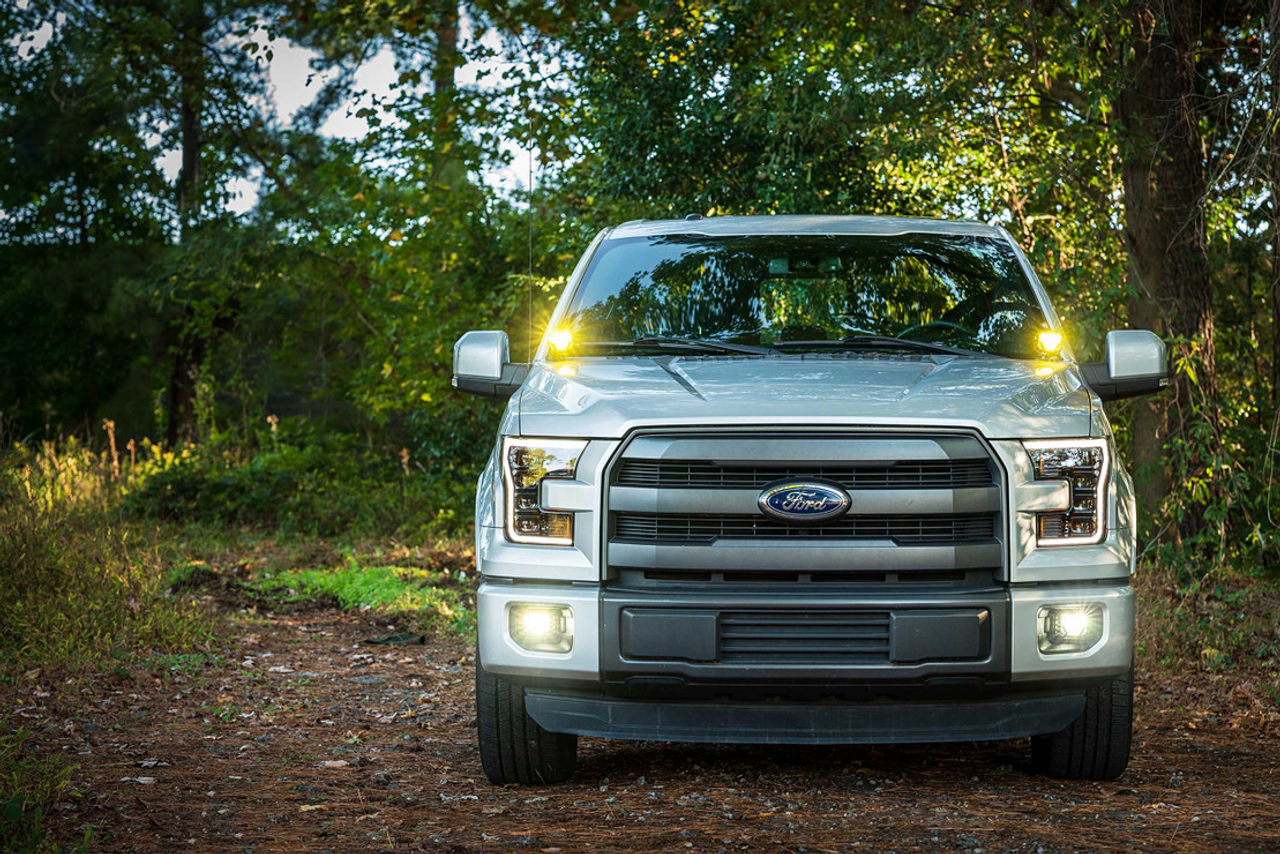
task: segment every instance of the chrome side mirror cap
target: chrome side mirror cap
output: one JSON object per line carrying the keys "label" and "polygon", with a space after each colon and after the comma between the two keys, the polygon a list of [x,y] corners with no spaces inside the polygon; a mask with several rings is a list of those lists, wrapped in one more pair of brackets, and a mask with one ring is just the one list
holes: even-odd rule
{"label": "chrome side mirror cap", "polygon": [[452,387],[464,392],[501,399],[509,398],[523,383],[528,374],[528,366],[510,362],[508,335],[502,331],[468,331],[455,343]]}
{"label": "chrome side mirror cap", "polygon": [[1144,330],[1116,330],[1108,333],[1106,340],[1106,361],[1084,364],[1079,367],[1085,382],[1104,401],[1123,399],[1159,392],[1169,384],[1165,343],[1154,333]]}

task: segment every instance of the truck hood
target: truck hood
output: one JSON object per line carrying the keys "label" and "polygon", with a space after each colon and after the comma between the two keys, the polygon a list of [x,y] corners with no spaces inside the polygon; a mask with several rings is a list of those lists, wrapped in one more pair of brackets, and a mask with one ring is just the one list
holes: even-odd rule
{"label": "truck hood", "polygon": [[812,424],[973,427],[991,439],[1075,437],[1091,436],[1093,402],[1073,364],[927,355],[807,354],[791,356],[747,357],[635,357],[535,363],[516,403],[520,434],[615,439],[640,426],[677,426]]}

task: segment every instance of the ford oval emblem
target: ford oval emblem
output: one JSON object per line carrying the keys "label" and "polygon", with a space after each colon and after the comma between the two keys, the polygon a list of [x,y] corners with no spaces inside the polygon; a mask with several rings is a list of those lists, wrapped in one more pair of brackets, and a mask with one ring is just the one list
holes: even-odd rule
{"label": "ford oval emblem", "polygon": [[852,504],[848,493],[836,484],[814,481],[779,481],[766,487],[759,497],[758,504],[763,513],[778,520],[794,524],[810,524],[834,519],[846,513]]}

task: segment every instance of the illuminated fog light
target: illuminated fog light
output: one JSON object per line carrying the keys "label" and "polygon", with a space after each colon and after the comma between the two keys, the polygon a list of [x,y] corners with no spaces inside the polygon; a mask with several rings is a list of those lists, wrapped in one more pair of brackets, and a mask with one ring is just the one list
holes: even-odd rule
{"label": "illuminated fog light", "polygon": [[1083,637],[1088,633],[1091,622],[1089,612],[1082,610],[1056,611],[1057,633],[1064,637],[1072,639],[1078,639]]}
{"label": "illuminated fog light", "polygon": [[1104,606],[1098,603],[1042,606],[1038,613],[1038,644],[1041,652],[1047,654],[1081,652],[1089,650],[1100,641],[1103,631]]}
{"label": "illuminated fog light", "polygon": [[509,607],[509,634],[516,644],[527,650],[539,652],[567,652],[572,649],[573,631],[573,613],[569,606],[539,603],[517,603]]}
{"label": "illuminated fog light", "polygon": [[559,616],[547,610],[537,609],[523,609],[521,613],[521,631],[524,636],[531,639],[544,639],[552,636],[557,632]]}

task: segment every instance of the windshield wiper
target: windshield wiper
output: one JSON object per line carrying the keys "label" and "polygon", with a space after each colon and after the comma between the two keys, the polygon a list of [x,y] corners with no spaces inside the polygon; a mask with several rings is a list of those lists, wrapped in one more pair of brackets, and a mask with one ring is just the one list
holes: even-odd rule
{"label": "windshield wiper", "polygon": [[667,336],[642,336],[631,341],[611,341],[583,342],[577,346],[588,348],[636,348],[651,347],[684,349],[710,353],[753,355],[770,355],[777,351],[767,348],[709,340]]}
{"label": "windshield wiper", "polygon": [[929,342],[901,339],[890,336],[860,334],[847,336],[839,340],[823,339],[787,341],[775,341],[772,346],[778,349],[801,348],[805,347],[846,350],[863,349],[898,349],[931,352],[960,356],[974,356],[986,358],[993,358],[994,354]]}

